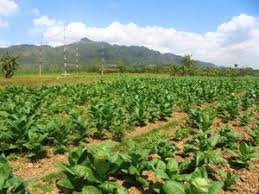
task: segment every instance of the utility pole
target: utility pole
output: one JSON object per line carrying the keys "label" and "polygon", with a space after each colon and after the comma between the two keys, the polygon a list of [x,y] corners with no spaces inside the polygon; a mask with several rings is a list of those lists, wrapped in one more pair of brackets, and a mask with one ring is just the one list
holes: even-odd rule
{"label": "utility pole", "polygon": [[78,45],[77,43],[76,50],[76,66],[78,72],[79,64],[79,54],[78,49]]}
{"label": "utility pole", "polygon": [[40,50],[40,59],[39,70],[39,74],[41,78],[42,75],[42,53],[43,39],[43,33],[41,36]]}
{"label": "utility pole", "polygon": [[102,54],[101,52],[102,57],[101,68],[101,73],[102,77],[104,73],[104,61],[105,63],[104,55],[105,55],[104,51],[104,47],[102,45]]}
{"label": "utility pole", "polygon": [[66,28],[64,24],[64,76],[68,75],[67,74],[67,63],[66,48]]}

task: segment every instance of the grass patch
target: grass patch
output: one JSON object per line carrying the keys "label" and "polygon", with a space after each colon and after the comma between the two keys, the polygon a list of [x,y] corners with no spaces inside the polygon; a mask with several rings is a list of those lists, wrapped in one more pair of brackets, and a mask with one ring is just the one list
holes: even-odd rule
{"label": "grass patch", "polygon": [[127,149],[127,145],[129,141],[133,141],[141,145],[143,145],[143,147],[147,146],[150,143],[159,138],[166,138],[170,136],[170,134],[168,130],[172,128],[177,126],[177,121],[171,121],[160,127],[159,128],[155,128],[144,134],[131,138],[126,139],[120,143],[114,146],[114,150],[117,151],[123,151]]}

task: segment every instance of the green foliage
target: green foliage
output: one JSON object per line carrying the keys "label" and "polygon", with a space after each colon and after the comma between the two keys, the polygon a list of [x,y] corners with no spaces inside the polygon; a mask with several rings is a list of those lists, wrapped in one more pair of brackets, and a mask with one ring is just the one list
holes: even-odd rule
{"label": "green foliage", "polygon": [[236,149],[236,144],[240,136],[239,133],[238,133],[234,131],[229,128],[225,128],[227,127],[223,128],[222,128],[219,133],[220,136],[219,143],[220,146],[225,148]]}
{"label": "green foliage", "polygon": [[187,193],[190,194],[215,194],[219,192],[222,188],[224,183],[215,181],[210,181],[208,177],[208,174],[205,168],[196,168],[192,175],[189,187],[187,189]]}
{"label": "green foliage", "polygon": [[35,158],[39,156],[45,152],[45,150],[43,146],[42,145],[46,138],[48,134],[46,133],[42,133],[38,131],[35,131],[32,130],[28,131],[28,137],[27,142],[22,145],[29,151],[28,157],[33,158]]}
{"label": "green foliage", "polygon": [[219,170],[218,172],[220,176],[224,179],[224,189],[229,190],[230,190],[232,185],[233,185],[238,181],[239,177],[235,175],[228,172],[226,172],[223,170]]}
{"label": "green foliage", "polygon": [[229,150],[228,151],[233,157],[231,162],[235,165],[240,168],[245,168],[249,166],[249,163],[250,161],[258,159],[257,148],[249,145],[247,143],[241,142],[237,151]]}
{"label": "green foliage", "polygon": [[2,194],[6,194],[10,193],[15,194],[25,194],[26,192],[26,183],[19,177],[14,176],[10,167],[5,157],[1,156],[0,157],[0,193]]}
{"label": "green foliage", "polygon": [[168,194],[176,193],[179,194],[185,194],[185,189],[183,185],[175,181],[174,181],[168,180],[170,181],[166,181],[162,188],[163,193]]}
{"label": "green foliage", "polygon": [[184,129],[179,129],[175,132],[174,137],[175,140],[181,140],[187,137],[191,134],[192,130],[192,128],[182,128]]}
{"label": "green foliage", "polygon": [[251,121],[252,117],[253,117],[254,113],[253,109],[248,109],[243,115],[240,119],[243,126],[247,126]]}
{"label": "green foliage", "polygon": [[67,145],[69,141],[69,137],[71,126],[71,121],[70,121],[65,118],[64,117],[62,121],[60,118],[53,118],[53,120],[51,120],[47,123],[46,128],[48,132],[48,138],[50,143],[54,145],[54,148],[57,153],[64,153],[67,149],[66,145]]}
{"label": "green foliage", "polygon": [[[153,122],[157,120],[165,120],[172,116],[172,112],[176,108],[188,107],[187,112],[194,106],[220,99],[224,96],[229,96],[233,93],[238,93],[241,91],[253,90],[257,95],[258,82],[252,79],[214,78],[192,78],[188,77],[180,78],[125,78],[115,79],[108,82],[101,82],[89,84],[44,86],[36,88],[9,86],[1,90],[0,95],[0,148],[2,152],[7,153],[17,152],[22,153],[26,153],[29,157],[36,158],[44,154],[45,146],[51,146],[58,152],[65,152],[70,144],[79,144],[86,141],[89,132],[94,132],[101,139],[112,136],[116,141],[122,141],[129,130],[139,126],[144,126],[149,122]],[[194,126],[204,131],[209,131],[214,115],[212,110],[199,108],[192,111],[191,121]],[[188,130],[175,133],[182,137],[186,135]]]}
{"label": "green foliage", "polygon": [[253,129],[248,129],[247,128],[248,132],[252,138],[253,142],[252,143],[257,146],[259,145],[259,123],[257,123],[256,127]]}
{"label": "green foliage", "polygon": [[89,146],[87,150],[81,146],[77,149],[71,152],[68,157],[69,159],[69,164],[65,164],[58,162],[57,164],[59,168],[66,176],[66,177],[58,181],[58,185],[71,191],[79,193],[100,193],[104,192],[111,193],[126,193],[125,189],[119,186],[114,182],[108,179],[110,175],[118,170],[121,164],[122,160],[120,156],[111,153],[111,144],[107,143],[109,144],[105,144],[94,146]]}
{"label": "green foliage", "polygon": [[72,111],[70,114],[72,118],[72,123],[73,127],[75,130],[76,131],[75,136],[75,142],[82,142],[86,141],[86,137],[89,131],[90,126],[89,121],[89,119],[81,113],[77,111]]}
{"label": "green foliage", "polygon": [[238,97],[233,94],[231,97],[231,98],[225,100],[220,103],[217,109],[219,117],[220,116],[226,122],[230,121],[228,120],[233,120],[237,118],[239,116],[240,112],[240,101],[239,97]]}
{"label": "green foliage", "polygon": [[160,155],[163,159],[171,157],[173,157],[176,150],[177,149],[175,144],[169,141],[169,139],[165,138],[159,138],[155,140],[148,146],[151,148],[151,153],[156,153]]}
{"label": "green foliage", "polygon": [[256,102],[256,98],[258,98],[255,90],[251,89],[250,89],[246,91],[244,95],[243,95],[241,99],[242,105],[242,106],[245,110],[247,109]]}
{"label": "green foliage", "polygon": [[211,109],[204,109],[198,108],[200,109],[192,110],[191,109],[191,113],[190,117],[192,125],[197,127],[198,128],[203,131],[207,131],[210,127],[211,126],[213,121],[215,117],[215,114],[213,110]]}
{"label": "green foliage", "polygon": [[8,53],[6,54],[0,58],[0,65],[2,69],[2,71],[4,78],[8,78],[7,79],[12,77],[17,69],[17,68],[19,65],[17,61],[18,57],[16,56],[9,55]]}

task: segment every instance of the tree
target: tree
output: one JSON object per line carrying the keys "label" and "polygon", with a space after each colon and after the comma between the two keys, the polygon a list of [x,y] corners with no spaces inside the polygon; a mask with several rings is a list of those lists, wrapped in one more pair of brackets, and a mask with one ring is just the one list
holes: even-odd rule
{"label": "tree", "polygon": [[17,69],[17,68],[19,65],[17,61],[18,57],[16,56],[9,55],[8,53],[6,54],[2,57],[0,59],[0,65],[2,69],[3,76],[7,79],[11,78],[14,74]]}
{"label": "tree", "polygon": [[183,67],[185,74],[190,75],[194,75],[195,69],[195,62],[196,61],[192,60],[191,55],[185,55],[183,58],[181,63]]}

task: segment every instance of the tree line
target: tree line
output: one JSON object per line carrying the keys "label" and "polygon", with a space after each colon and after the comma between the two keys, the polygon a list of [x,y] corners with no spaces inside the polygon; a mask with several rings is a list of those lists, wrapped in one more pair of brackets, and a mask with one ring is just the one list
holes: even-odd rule
{"label": "tree line", "polygon": [[[121,63],[115,65],[95,64],[86,65],[82,65],[76,68],[72,65],[68,65],[67,70],[71,72],[71,73],[76,72],[93,72],[116,73],[158,73],[169,74],[172,76],[259,76],[259,70],[255,70],[249,67],[245,68],[239,68],[237,64],[235,64],[234,68],[230,67],[203,67],[199,65],[192,59],[191,55],[187,55],[182,58],[181,64],[175,65],[174,64],[170,65],[128,65]],[[18,57],[7,53],[0,58],[0,67],[2,71],[3,77],[7,79],[11,78],[19,68],[20,65],[18,61]],[[59,73],[60,69],[54,65],[47,65],[45,71],[46,72],[51,72],[55,71]]]}

